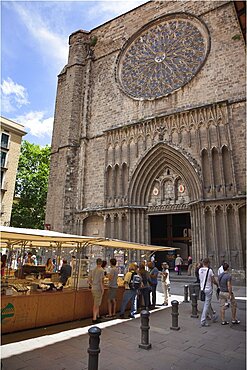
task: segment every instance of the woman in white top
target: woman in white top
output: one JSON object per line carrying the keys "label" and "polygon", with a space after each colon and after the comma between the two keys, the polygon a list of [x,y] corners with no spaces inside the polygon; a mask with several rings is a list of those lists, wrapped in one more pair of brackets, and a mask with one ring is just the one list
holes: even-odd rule
{"label": "woman in white top", "polygon": [[169,272],[169,266],[165,261],[163,264],[162,262],[162,266],[161,279],[163,288],[164,296],[164,301],[163,305],[168,305],[168,300],[170,287]]}

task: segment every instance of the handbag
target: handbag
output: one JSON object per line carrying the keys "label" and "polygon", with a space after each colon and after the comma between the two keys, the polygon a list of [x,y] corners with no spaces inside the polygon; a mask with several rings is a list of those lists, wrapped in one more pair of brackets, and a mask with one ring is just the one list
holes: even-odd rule
{"label": "handbag", "polygon": [[206,278],[204,284],[203,290],[200,291],[200,299],[201,301],[205,301],[205,292],[204,292],[208,276],[209,271],[209,267],[206,275]]}
{"label": "handbag", "polygon": [[178,271],[178,267],[176,266],[174,270],[176,273]]}
{"label": "handbag", "polygon": [[205,293],[202,289],[200,292],[200,299],[201,301],[205,301]]}

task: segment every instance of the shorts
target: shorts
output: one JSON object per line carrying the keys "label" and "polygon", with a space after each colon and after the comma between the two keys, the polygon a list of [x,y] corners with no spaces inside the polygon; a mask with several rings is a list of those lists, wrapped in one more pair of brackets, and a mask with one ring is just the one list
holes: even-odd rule
{"label": "shorts", "polygon": [[109,287],[108,294],[108,300],[112,300],[116,299],[117,294],[117,290],[118,288]]}
{"label": "shorts", "polygon": [[99,306],[101,305],[103,295],[101,291],[97,290],[92,290],[93,299],[94,303],[94,305]]}
{"label": "shorts", "polygon": [[230,298],[229,300],[229,293],[227,292],[220,292],[219,297],[220,301],[220,305],[221,309],[223,306],[225,310],[227,308],[226,303],[230,300],[231,307],[237,307],[237,304],[233,293]]}

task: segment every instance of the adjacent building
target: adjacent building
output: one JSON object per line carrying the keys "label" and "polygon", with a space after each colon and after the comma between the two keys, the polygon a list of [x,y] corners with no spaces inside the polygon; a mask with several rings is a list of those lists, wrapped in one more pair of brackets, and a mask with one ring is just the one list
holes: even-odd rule
{"label": "adjacent building", "polygon": [[[246,139],[245,41],[241,26],[244,27],[245,3],[232,1],[151,1],[90,31],[80,30],[70,35],[68,63],[59,75],[56,102],[46,220],[53,230],[79,234],[112,237],[135,242],[177,247],[185,260],[190,254],[195,262],[206,256],[210,256],[213,266],[218,266],[223,259],[230,261],[232,267],[241,273],[245,267],[246,219]],[[165,256],[157,253],[156,257],[160,262]]]}
{"label": "adjacent building", "polygon": [[19,158],[22,138],[26,133],[23,126],[6,118],[1,117],[1,213],[0,224],[3,226],[9,226],[10,224],[11,214],[14,195],[15,185]]}

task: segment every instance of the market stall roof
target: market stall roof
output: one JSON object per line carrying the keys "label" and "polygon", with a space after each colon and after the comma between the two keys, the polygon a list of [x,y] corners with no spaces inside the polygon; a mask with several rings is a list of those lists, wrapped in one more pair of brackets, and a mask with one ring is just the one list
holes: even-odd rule
{"label": "market stall roof", "polygon": [[95,240],[100,240],[100,238],[67,234],[48,230],[29,229],[23,228],[19,228],[0,226],[1,237],[1,241],[15,244],[25,242],[31,242],[35,244],[35,242],[40,243],[69,243],[71,247],[71,243],[86,243],[91,242]]}
{"label": "market stall roof", "polygon": [[4,243],[6,244],[19,245],[17,244],[24,245],[22,244],[28,245],[44,247],[54,247],[56,243],[60,243],[62,247],[70,248],[77,247],[77,244],[80,243],[84,245],[95,245],[103,247],[126,249],[143,250],[151,252],[155,250],[165,251],[173,250],[179,248],[175,248],[160,246],[148,245],[113,239],[97,237],[84,236],[67,234],[48,230],[29,229],[0,226],[1,238],[1,247]]}
{"label": "market stall roof", "polygon": [[174,250],[180,248],[176,248],[161,246],[150,245],[137,243],[129,242],[120,240],[112,239],[107,239],[103,240],[97,240],[92,243],[92,244],[104,247],[118,248],[123,249],[130,249],[150,251],[151,252],[155,250],[158,251],[169,251]]}

